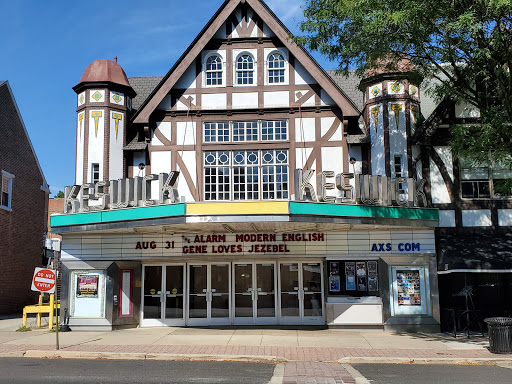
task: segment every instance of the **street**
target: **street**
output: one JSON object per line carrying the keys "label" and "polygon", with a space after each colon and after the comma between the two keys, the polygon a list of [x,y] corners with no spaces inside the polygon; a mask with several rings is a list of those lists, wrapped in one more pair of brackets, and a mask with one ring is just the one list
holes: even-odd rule
{"label": "street", "polygon": [[93,384],[152,383],[171,384],[194,383],[251,384],[261,384],[268,383],[273,374],[275,364],[234,362],[204,361],[158,361],[136,360],[95,360],[59,359],[4,358],[0,358],[0,384],[33,384],[60,383],[67,384],[82,383]]}
{"label": "street", "polygon": [[417,384],[447,383],[454,384],[458,383],[471,384],[493,383],[494,384],[508,384],[512,383],[512,365],[508,368],[488,365],[455,365],[409,364],[353,364],[352,366],[372,384],[409,384],[413,382]]}

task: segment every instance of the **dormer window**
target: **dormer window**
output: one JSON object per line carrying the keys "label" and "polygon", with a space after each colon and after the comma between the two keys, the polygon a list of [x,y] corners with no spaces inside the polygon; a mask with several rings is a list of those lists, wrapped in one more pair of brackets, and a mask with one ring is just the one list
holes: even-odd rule
{"label": "dormer window", "polygon": [[219,85],[219,86],[223,84],[222,60],[220,56],[216,54],[207,57],[205,65],[206,83],[207,86],[214,86]]}
{"label": "dormer window", "polygon": [[268,84],[280,84],[285,83],[285,61],[284,57],[281,53],[277,52],[272,52],[268,57],[267,63],[268,75]]}
{"label": "dormer window", "polygon": [[254,59],[250,54],[246,53],[241,53],[243,54],[239,55],[236,61],[236,85],[249,85],[254,84]]}

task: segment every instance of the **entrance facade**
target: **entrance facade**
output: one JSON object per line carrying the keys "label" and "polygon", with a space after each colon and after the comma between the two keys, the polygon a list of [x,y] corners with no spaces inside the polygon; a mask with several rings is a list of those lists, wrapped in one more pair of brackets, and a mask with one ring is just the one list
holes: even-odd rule
{"label": "entrance facade", "polygon": [[297,262],[253,261],[251,262],[228,262],[143,265],[143,295],[141,309],[141,326],[183,326],[234,325],[265,325],[284,324],[288,325],[315,324],[325,324],[324,312],[323,273],[323,262]]}

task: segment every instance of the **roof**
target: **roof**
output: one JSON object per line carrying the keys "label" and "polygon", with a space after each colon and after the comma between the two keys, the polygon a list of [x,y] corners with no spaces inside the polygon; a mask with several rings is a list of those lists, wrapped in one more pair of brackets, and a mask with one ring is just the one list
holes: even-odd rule
{"label": "roof", "polygon": [[336,70],[327,70],[326,72],[333,80],[338,86],[354,103],[358,108],[358,109],[362,111],[364,106],[363,99],[363,94],[358,88],[361,78],[353,70],[348,72],[348,77],[343,75]]}
{"label": "roof", "polygon": [[144,141],[139,141],[139,133],[137,133],[135,137],[125,146],[124,145],[123,150],[132,150],[134,151],[145,150],[147,146],[147,143]]}
{"label": "roof", "polygon": [[115,61],[108,60],[104,59],[99,59],[101,60],[96,60],[87,66],[78,84],[86,83],[91,82],[108,82],[125,86],[130,87],[127,77],[124,71],[120,65]]}
{"label": "roof", "polygon": [[188,48],[164,77],[160,83],[137,111],[133,118],[134,123],[148,123],[151,115],[171,89],[208,43],[219,29],[228,19],[240,4],[244,3],[249,5],[257,16],[267,25],[281,42],[303,65],[310,64],[309,69],[310,74],[342,110],[348,116],[360,115],[360,112],[352,101],[343,92],[303,47],[297,45],[290,39],[291,33],[262,0],[226,0]]}
{"label": "roof", "polygon": [[11,98],[17,114],[20,122],[25,134],[32,152],[34,158],[38,168],[41,175],[42,181],[41,189],[50,194],[49,186],[44,175],[33,146],[29,136],[25,125],[17,104],[11,88],[8,81],[0,81],[0,87],[6,86]]}
{"label": "roof", "polygon": [[138,110],[139,108],[149,96],[158,85],[163,78],[163,76],[149,76],[145,77],[132,77],[128,78],[129,83],[134,90],[138,94],[132,101],[132,109]]}

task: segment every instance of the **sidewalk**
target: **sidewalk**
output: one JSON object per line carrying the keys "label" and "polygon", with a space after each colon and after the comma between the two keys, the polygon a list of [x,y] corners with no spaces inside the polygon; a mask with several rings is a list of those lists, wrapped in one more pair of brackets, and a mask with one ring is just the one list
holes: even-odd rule
{"label": "sidewalk", "polygon": [[[198,328],[141,328],[99,332],[73,331],[59,334],[60,350],[55,349],[56,334],[43,327],[26,332],[15,332],[21,325],[21,318],[0,318],[0,357],[77,358],[171,360],[225,360],[275,363],[279,378],[275,383],[355,383],[348,364],[365,363],[471,364],[497,364],[512,367],[512,355],[496,355],[487,351],[488,339],[480,337],[467,338],[463,336],[456,338],[443,334],[401,334],[379,331],[355,331],[333,330],[301,327],[287,328],[252,327]],[[35,318],[30,318],[27,325],[35,327]]]}

